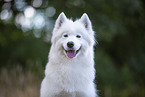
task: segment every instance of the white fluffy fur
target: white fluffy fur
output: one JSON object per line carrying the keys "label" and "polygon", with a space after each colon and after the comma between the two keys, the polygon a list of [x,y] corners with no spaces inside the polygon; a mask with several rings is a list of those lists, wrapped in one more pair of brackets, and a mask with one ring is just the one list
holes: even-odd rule
{"label": "white fluffy fur", "polygon": [[[56,21],[56,23],[53,31],[52,40],[52,44],[49,55],[49,61],[46,66],[45,72],[45,76],[42,82],[41,87],[40,93],[40,97],[97,97],[95,88],[94,79],[95,77],[94,60],[93,48],[94,44],[94,31],[92,30],[92,26],[87,14],[84,13],[81,19],[74,21],[67,19],[64,13],[61,13]],[[65,53],[64,49],[67,49],[67,42],[68,42],[73,40],[74,44],[74,49],[77,50],[81,48],[78,54],[73,58],[68,58],[66,54]],[[80,34],[81,38],[77,38],[76,35]],[[63,37],[64,33],[68,35],[68,37]]]}

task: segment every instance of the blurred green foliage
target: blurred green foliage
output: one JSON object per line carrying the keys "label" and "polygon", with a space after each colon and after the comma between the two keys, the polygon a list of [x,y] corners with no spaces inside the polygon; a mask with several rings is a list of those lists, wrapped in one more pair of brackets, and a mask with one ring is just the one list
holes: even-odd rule
{"label": "blurred green foliage", "polygon": [[[14,66],[18,64],[28,68],[31,63],[35,64],[35,62],[39,60],[39,61],[44,67],[47,61],[47,57],[49,50],[51,44],[50,43],[51,32],[54,24],[54,21],[62,11],[69,17],[74,20],[80,17],[83,13],[87,13],[92,21],[93,27],[96,33],[96,39],[98,43],[95,47],[96,78],[97,88],[98,88],[100,97],[145,97],[145,1],[141,0],[122,0],[118,1],[114,0],[36,0],[41,1],[39,5],[34,3],[35,0],[6,0],[2,1],[0,0],[0,4],[1,8],[0,9],[1,13],[0,26],[0,67],[7,66]],[[50,29],[46,30],[47,26],[47,22],[46,20],[45,25],[42,29],[33,27],[31,29],[27,30],[22,29],[22,25],[16,25],[15,20],[18,14],[20,13],[24,14],[25,8],[27,6],[32,6],[38,12],[45,13],[46,9],[52,9],[48,11],[51,13],[54,12],[51,17],[45,16],[50,19],[48,22],[51,21],[49,25]],[[9,18],[5,17],[3,9],[7,9],[8,11],[12,11],[13,15]],[[17,5],[16,1],[23,1],[24,7],[20,10]],[[39,33],[37,32],[41,32],[41,37],[36,37],[35,33]],[[3,6],[7,3],[10,5],[7,7]]]}

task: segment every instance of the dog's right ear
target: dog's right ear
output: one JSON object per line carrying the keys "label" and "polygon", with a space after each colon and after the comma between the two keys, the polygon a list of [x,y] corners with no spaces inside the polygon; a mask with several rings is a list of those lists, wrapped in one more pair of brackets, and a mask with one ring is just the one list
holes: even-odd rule
{"label": "dog's right ear", "polygon": [[58,29],[60,28],[63,23],[67,20],[67,18],[63,12],[62,12],[58,17],[55,24],[55,28]]}

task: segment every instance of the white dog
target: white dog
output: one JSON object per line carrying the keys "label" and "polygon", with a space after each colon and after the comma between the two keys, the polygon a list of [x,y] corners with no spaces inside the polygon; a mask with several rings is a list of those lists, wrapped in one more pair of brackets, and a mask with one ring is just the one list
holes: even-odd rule
{"label": "white dog", "polygon": [[97,97],[94,81],[95,76],[94,61],[94,54],[93,47],[95,42],[94,39],[94,32],[92,28],[91,22],[88,17],[86,13],[84,13],[80,19],[75,21],[70,20],[66,17],[64,13],[62,12],[56,21],[55,26],[53,31],[52,40],[51,39],[52,44],[49,55],[49,61],[46,66],[45,75],[45,77],[42,82],[41,87],[40,93],[40,97]]}

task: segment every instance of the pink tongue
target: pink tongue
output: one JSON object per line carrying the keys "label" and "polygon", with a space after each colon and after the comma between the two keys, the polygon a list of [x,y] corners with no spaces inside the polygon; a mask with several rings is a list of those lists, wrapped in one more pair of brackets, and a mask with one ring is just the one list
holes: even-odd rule
{"label": "pink tongue", "polygon": [[70,59],[71,58],[75,57],[76,53],[76,51],[74,50],[69,50],[67,51],[67,55]]}

